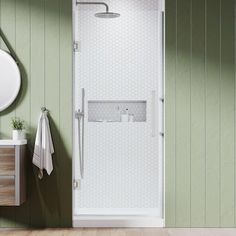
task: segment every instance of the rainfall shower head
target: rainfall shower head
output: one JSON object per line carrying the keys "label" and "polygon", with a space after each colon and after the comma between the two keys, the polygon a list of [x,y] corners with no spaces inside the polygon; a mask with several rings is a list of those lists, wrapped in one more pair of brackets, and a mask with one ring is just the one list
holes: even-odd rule
{"label": "rainfall shower head", "polygon": [[100,12],[95,14],[96,17],[100,18],[104,18],[108,19],[115,18],[119,17],[121,15],[118,13],[111,12],[109,11],[109,7],[106,3],[102,2],[81,2],[77,1],[76,4],[85,5],[101,5],[105,6],[106,10],[105,12]]}
{"label": "rainfall shower head", "polygon": [[120,16],[120,14],[119,13],[109,12],[103,12],[99,13],[96,13],[95,16],[99,18],[109,18],[107,19],[112,18],[116,18]]}

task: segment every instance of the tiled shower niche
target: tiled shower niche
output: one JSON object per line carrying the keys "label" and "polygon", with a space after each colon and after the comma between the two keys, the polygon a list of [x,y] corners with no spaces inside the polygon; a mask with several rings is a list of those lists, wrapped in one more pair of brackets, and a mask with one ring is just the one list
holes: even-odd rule
{"label": "tiled shower niche", "polygon": [[146,112],[147,102],[142,100],[128,101],[116,100],[118,101],[101,101],[95,100],[97,101],[88,101],[88,121],[91,122],[124,122],[125,119],[122,119],[121,116],[128,113],[129,117],[127,122],[146,122]]}

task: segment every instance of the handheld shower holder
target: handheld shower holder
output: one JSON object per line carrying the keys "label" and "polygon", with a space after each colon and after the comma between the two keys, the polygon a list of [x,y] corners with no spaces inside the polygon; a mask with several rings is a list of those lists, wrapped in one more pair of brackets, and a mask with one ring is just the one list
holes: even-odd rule
{"label": "handheld shower holder", "polygon": [[79,109],[76,113],[75,111],[75,117],[76,119],[80,119],[80,118],[84,117],[84,112]]}

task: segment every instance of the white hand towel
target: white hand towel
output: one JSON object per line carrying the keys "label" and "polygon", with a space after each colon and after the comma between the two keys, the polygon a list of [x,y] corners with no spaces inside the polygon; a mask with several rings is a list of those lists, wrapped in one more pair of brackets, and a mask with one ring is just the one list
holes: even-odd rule
{"label": "white hand towel", "polygon": [[33,159],[33,164],[37,166],[39,168],[39,172],[38,177],[41,179],[43,176],[43,170],[44,168],[47,172],[49,176],[53,170],[52,155],[54,153],[54,149],[50,130],[49,123],[46,113],[47,112],[43,112],[40,117],[39,119],[37,132],[36,136],[34,152]]}

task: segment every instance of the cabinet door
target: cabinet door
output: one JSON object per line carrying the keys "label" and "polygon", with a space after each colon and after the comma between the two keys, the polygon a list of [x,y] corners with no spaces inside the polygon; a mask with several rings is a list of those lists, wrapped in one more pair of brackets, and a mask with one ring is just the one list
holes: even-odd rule
{"label": "cabinet door", "polygon": [[0,176],[0,205],[6,205],[4,206],[10,205],[14,205],[15,203],[15,179],[12,175],[12,177],[6,177]]}
{"label": "cabinet door", "polygon": [[0,176],[2,175],[7,176],[11,176],[15,175],[15,149],[13,148],[0,148]]}

